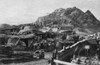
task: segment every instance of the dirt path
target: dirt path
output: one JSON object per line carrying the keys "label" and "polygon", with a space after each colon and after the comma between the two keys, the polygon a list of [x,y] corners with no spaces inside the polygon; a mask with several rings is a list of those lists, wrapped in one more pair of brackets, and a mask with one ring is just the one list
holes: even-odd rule
{"label": "dirt path", "polygon": [[1,65],[51,65],[49,64],[48,63],[48,58],[49,60],[52,54],[51,52],[47,52],[49,53],[45,53],[45,59],[37,60],[27,62],[21,63],[13,63],[13,62],[9,64],[0,64]]}
{"label": "dirt path", "polygon": [[16,63],[4,64],[0,64],[1,65],[49,65],[47,61],[48,60],[41,59],[43,60],[34,61],[22,63]]}

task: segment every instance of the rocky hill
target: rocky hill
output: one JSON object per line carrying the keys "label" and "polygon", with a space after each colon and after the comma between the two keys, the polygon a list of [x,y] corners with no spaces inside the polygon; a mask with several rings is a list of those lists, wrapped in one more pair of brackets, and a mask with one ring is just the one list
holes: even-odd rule
{"label": "rocky hill", "polygon": [[83,29],[88,32],[89,30],[89,32],[92,31],[90,32],[100,31],[99,29],[100,25],[100,21],[96,19],[96,17],[88,10],[85,12],[84,12],[81,10],[75,7],[71,8],[64,9],[62,8],[56,10],[50,14],[42,17],[39,17],[37,21],[35,23],[43,27],[48,27],[46,26],[50,27],[55,26],[60,27],[65,25],[69,25],[69,24],[75,28],[79,29]]}

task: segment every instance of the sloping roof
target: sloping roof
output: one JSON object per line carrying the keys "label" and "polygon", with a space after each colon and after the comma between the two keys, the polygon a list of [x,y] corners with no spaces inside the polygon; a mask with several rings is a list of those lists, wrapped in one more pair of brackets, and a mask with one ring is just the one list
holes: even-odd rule
{"label": "sloping roof", "polygon": [[81,45],[86,43],[91,44],[98,44],[96,40],[95,39],[93,40],[94,39],[88,40],[89,39],[84,39],[82,40],[77,42],[71,46],[70,47],[70,48],[74,47],[78,45]]}
{"label": "sloping roof", "polygon": [[88,40],[89,43],[94,44],[98,44],[97,41],[98,40],[93,39],[92,40]]}
{"label": "sloping roof", "polygon": [[8,35],[8,37],[17,38],[31,38],[35,36],[34,34],[29,34],[27,35]]}
{"label": "sloping roof", "polygon": [[19,33],[23,33],[29,31],[31,31],[31,29],[26,29],[28,30],[20,30]]}
{"label": "sloping roof", "polygon": [[30,29],[30,26],[25,26],[24,29],[20,30],[18,34],[21,34],[28,31],[31,31],[33,29]]}
{"label": "sloping roof", "polygon": [[51,29],[48,27],[44,27],[41,29],[39,29],[39,31],[43,32],[47,32]]}
{"label": "sloping roof", "polygon": [[31,38],[35,36],[34,34],[27,34],[29,35],[24,35],[18,36],[21,38]]}

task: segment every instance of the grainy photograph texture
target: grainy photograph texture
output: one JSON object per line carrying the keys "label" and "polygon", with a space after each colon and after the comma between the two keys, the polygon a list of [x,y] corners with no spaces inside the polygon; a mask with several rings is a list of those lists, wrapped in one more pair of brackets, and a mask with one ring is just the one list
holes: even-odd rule
{"label": "grainy photograph texture", "polygon": [[0,65],[100,65],[100,0],[0,0]]}

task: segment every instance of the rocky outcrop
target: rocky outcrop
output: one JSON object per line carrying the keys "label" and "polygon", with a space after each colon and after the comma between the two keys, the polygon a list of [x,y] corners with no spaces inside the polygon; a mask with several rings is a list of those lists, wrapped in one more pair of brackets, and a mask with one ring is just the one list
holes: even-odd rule
{"label": "rocky outcrop", "polygon": [[88,10],[85,12],[84,12],[81,10],[75,7],[71,8],[69,8],[65,9],[61,8],[56,10],[50,14],[46,16],[41,17],[40,16],[36,22],[36,24],[41,25],[39,26],[46,27],[46,26],[50,27],[55,25],[59,27],[65,25],[70,24],[75,27],[84,28],[88,28],[93,27],[91,28],[96,27],[100,25],[100,21],[98,21],[94,15]]}

